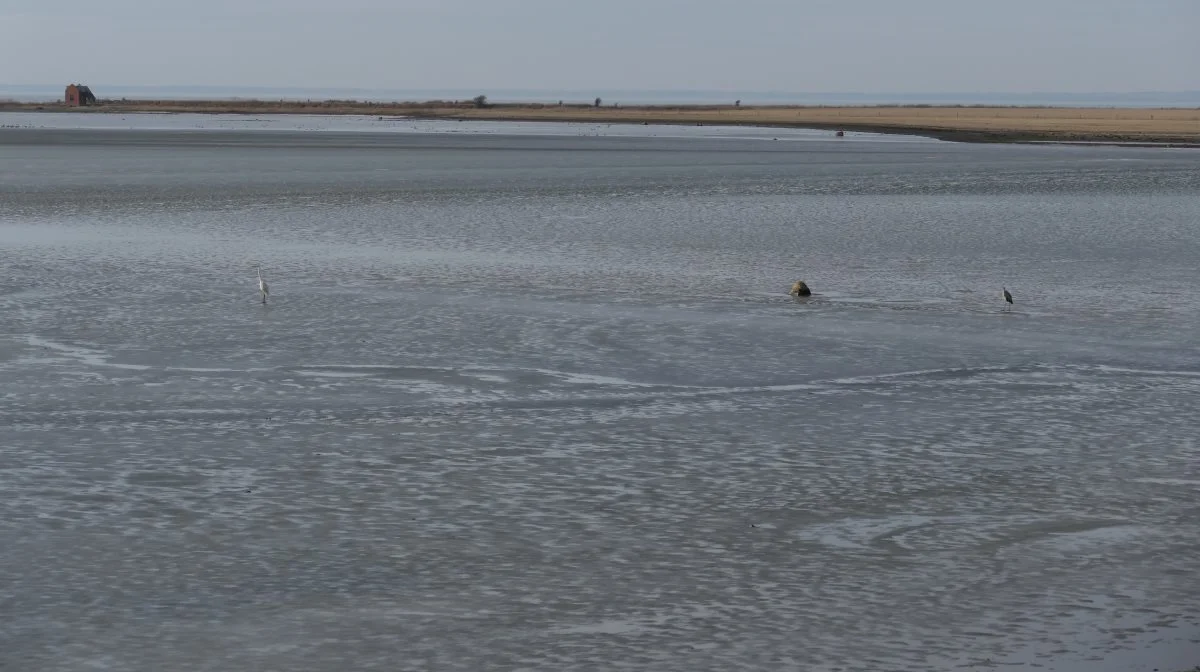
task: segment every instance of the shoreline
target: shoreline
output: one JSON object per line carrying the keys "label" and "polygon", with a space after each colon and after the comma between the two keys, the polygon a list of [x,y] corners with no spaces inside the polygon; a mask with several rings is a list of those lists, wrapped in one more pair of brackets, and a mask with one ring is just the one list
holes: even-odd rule
{"label": "shoreline", "polygon": [[102,100],[97,106],[69,107],[61,103],[0,102],[0,112],[116,114],[127,113],[283,115],[353,115],[430,120],[448,120],[599,123],[615,124],[743,126],[806,129],[918,136],[953,142],[1020,144],[1093,144],[1146,147],[1200,148],[1200,108],[1105,108],[901,105],[879,106],[798,106],[672,105],[606,107],[578,104],[483,104],[453,101],[404,102],[223,100]]}
{"label": "shoreline", "polygon": [[1200,148],[1200,131],[1194,136],[1179,136],[1157,137],[1132,134],[1124,135],[1094,134],[1078,131],[1064,133],[1009,130],[986,131],[913,125],[894,125],[851,122],[836,123],[826,122],[766,122],[717,120],[712,122],[690,123],[656,119],[615,119],[599,116],[587,118],[528,117],[520,115],[509,115],[484,117],[449,115],[424,115],[417,113],[405,116],[412,119],[431,120],[464,120],[508,122],[540,121],[562,123],[597,123],[635,125],[706,125],[717,126],[802,129],[855,132],[923,137],[950,142],[989,144],[1099,145],[1133,147]]}

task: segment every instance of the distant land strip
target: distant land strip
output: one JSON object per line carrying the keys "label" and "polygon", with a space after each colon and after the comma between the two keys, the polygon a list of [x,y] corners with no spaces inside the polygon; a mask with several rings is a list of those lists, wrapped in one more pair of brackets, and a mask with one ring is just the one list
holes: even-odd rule
{"label": "distant land strip", "polygon": [[573,104],[495,103],[480,101],[372,102],[341,100],[309,101],[283,100],[120,100],[102,100],[95,106],[71,107],[58,103],[0,102],[0,111],[118,113],[287,114],[360,115],[424,119],[692,125],[731,125],[819,129],[926,136],[948,141],[1018,143],[1034,142],[1089,143],[1200,147],[1200,108],[1097,108],[1093,107],[928,105],[844,106],[635,105],[629,106]]}

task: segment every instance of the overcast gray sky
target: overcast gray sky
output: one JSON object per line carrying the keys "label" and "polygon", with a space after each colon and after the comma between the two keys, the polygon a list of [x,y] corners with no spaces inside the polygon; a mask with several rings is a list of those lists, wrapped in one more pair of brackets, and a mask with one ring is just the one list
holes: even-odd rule
{"label": "overcast gray sky", "polygon": [[1,0],[0,5],[0,84],[59,86],[69,81],[126,85],[188,85],[416,89],[590,89],[918,92],[1104,92],[1200,90],[1200,0],[517,0]]}

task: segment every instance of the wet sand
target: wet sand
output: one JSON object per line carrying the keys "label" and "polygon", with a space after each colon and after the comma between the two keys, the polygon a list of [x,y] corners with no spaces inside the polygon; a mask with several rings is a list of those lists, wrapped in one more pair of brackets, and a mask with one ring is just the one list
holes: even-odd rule
{"label": "wet sand", "polygon": [[[614,106],[518,104],[503,104],[475,107],[469,102],[380,103],[351,101],[167,100],[107,101],[86,110],[101,113],[157,112],[249,114],[339,114],[393,116],[428,119],[459,119],[509,121],[552,121],[602,123],[733,125],[806,128],[927,136],[944,140],[968,142],[1051,142],[1200,146],[1200,110],[1189,108],[1125,108],[866,106],[821,107],[813,106]],[[0,111],[81,111],[58,104],[0,103]]]}

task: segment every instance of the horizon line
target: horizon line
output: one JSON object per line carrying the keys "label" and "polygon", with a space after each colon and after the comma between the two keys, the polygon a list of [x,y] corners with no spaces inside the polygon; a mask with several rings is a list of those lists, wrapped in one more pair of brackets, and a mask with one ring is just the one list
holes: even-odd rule
{"label": "horizon line", "polygon": [[[416,87],[308,86],[181,84],[131,84],[107,83],[100,85],[116,89],[143,90],[209,90],[278,92],[291,91],[391,92],[456,93],[486,95],[489,89],[499,93],[508,92],[561,95],[566,94],[591,95],[595,93],[658,94],[694,95],[698,94],[734,96],[740,95],[799,96],[1059,96],[1079,97],[1088,96],[1105,96],[1200,95],[1200,89],[1160,90],[1119,90],[1069,91],[1046,90],[1002,91],[972,90],[968,91],[937,90],[881,91],[859,90],[821,91],[700,89],[696,88],[596,88],[458,87]],[[61,84],[14,84],[0,83],[0,89],[55,90],[73,83],[85,83],[84,80],[74,80]]]}

